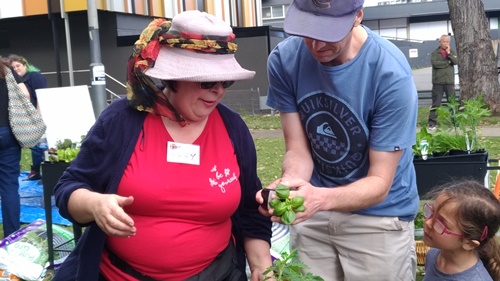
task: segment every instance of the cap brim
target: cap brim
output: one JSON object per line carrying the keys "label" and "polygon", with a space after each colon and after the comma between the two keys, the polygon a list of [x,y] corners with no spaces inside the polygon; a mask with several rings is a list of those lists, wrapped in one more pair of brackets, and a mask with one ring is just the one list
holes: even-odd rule
{"label": "cap brim", "polygon": [[285,19],[284,30],[287,34],[310,38],[326,42],[338,42],[345,38],[352,29],[357,11],[341,17],[335,17],[320,15],[318,15],[300,10],[293,2],[289,7]]}
{"label": "cap brim", "polygon": [[254,78],[255,72],[242,68],[236,60],[233,54],[220,54],[200,53],[178,48],[163,46],[160,50],[156,61],[153,67],[148,69],[145,74],[151,77],[164,80],[205,82],[220,81],[229,81],[248,80]]}

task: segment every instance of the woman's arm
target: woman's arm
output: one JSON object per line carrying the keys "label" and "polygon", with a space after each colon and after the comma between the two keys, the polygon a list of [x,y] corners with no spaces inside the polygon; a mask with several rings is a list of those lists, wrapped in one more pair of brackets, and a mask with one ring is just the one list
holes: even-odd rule
{"label": "woman's arm", "polygon": [[28,90],[26,86],[23,82],[19,83],[18,84],[18,85],[21,89],[25,95],[28,100],[30,100],[30,95]]}
{"label": "woman's arm", "polygon": [[[269,243],[265,241],[260,239],[250,238],[245,238],[244,243],[246,255],[249,265],[251,272],[251,281],[259,281],[265,279],[263,273],[266,269],[272,265]],[[272,276],[272,272],[267,275]]]}
{"label": "woman's arm", "polygon": [[72,192],[68,204],[69,213],[77,221],[82,224],[86,224],[95,221],[97,224],[106,234],[121,237],[135,236],[136,230],[133,219],[122,210],[124,206],[132,204],[134,199],[132,196],[124,197],[113,194],[103,194],[91,191],[83,187]]}

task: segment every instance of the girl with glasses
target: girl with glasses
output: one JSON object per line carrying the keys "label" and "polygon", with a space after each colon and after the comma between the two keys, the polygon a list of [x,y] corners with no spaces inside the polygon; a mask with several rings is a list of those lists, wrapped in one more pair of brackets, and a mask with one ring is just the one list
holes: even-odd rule
{"label": "girl with glasses", "polygon": [[495,236],[500,226],[500,202],[489,189],[474,181],[462,181],[435,188],[431,193],[432,203],[425,203],[423,207],[425,220],[424,227],[424,243],[432,248],[427,253],[425,267],[426,271],[424,281],[445,280],[464,280],[471,281],[500,280],[500,247]]}

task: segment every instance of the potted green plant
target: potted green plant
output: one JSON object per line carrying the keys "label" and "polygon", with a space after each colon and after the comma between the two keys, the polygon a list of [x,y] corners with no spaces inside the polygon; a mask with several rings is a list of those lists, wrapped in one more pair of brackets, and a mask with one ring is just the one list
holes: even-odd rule
{"label": "potted green plant", "polygon": [[[56,142],[56,148],[48,148],[48,156],[46,160],[42,165],[43,204],[47,228],[47,240],[52,241],[53,234],[52,225],[52,200],[54,188],[66,169],[70,166],[71,161],[75,159],[80,149],[80,142],[74,142],[69,139],[64,139],[66,140]],[[49,268],[53,269],[54,263],[54,247],[53,243],[48,243],[49,261]],[[82,230],[79,226],[73,225],[73,230],[75,241],[76,242],[82,234]],[[85,136],[81,136],[82,142]]]}
{"label": "potted green plant", "polygon": [[281,258],[274,261],[272,266],[268,267],[264,274],[265,275],[271,272],[273,273],[272,276],[265,277],[264,281],[267,280],[274,279],[277,281],[323,281],[324,279],[311,273],[304,273],[303,270],[310,268],[299,260],[298,256],[297,249],[292,249],[289,253],[285,252],[281,253]]}
{"label": "potted green plant", "polygon": [[[433,133],[428,132],[424,125],[417,134],[417,143],[413,147],[413,151],[415,156],[413,161],[417,176],[417,184],[419,196],[423,196],[434,186],[444,183],[451,179],[464,178],[474,179],[480,181],[484,180],[487,170],[488,154],[482,145],[479,137],[478,128],[483,117],[491,115],[491,111],[486,106],[483,100],[483,96],[481,95],[473,99],[458,101],[452,97],[448,103],[437,109],[439,129]],[[422,155],[422,150],[420,145],[424,139],[428,144],[427,155]]]}
{"label": "potted green plant", "polygon": [[[46,160],[42,165],[42,181],[44,188],[54,188],[57,182],[62,175],[68,166],[69,167],[71,161],[75,159],[80,149],[80,143],[74,142],[69,139],[64,139],[63,141],[59,140],[56,143],[56,147],[54,148],[52,147],[48,149],[48,156]],[[82,140],[85,138],[82,136]]]}

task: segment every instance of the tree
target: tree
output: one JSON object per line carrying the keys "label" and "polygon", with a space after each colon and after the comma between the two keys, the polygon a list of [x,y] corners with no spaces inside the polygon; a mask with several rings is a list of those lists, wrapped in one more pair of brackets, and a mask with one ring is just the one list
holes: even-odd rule
{"label": "tree", "polygon": [[495,56],[489,31],[488,23],[483,4],[481,0],[448,0],[448,4],[452,27],[454,33],[457,50],[457,55],[459,60],[460,96],[464,99],[469,99],[484,94],[484,99],[493,113],[500,113],[500,87],[498,79],[497,60]]}

